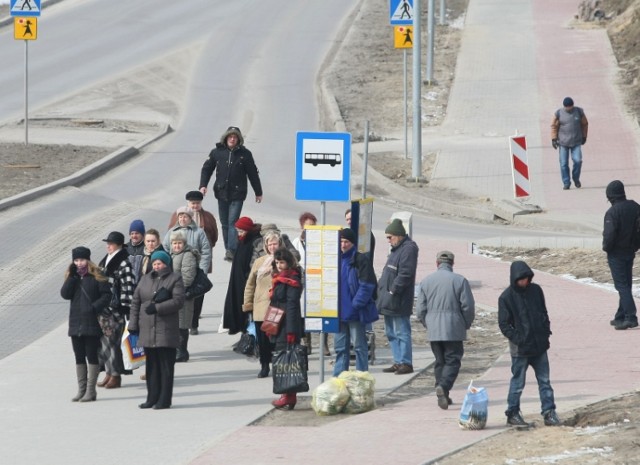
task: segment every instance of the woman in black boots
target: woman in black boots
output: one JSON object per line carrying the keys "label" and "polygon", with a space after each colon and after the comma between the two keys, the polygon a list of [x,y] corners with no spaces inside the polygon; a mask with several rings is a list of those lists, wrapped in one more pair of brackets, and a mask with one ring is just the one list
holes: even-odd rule
{"label": "woman in black boots", "polygon": [[65,280],[60,292],[63,299],[70,300],[69,325],[68,335],[71,337],[73,350],[75,355],[78,392],[72,399],[73,402],[87,402],[96,400],[96,386],[99,370],[98,352],[102,333],[97,317],[109,304],[111,297],[111,290],[107,279],[101,272],[98,266],[90,261],[91,250],[83,246],[72,249],[72,261],[65,274]]}

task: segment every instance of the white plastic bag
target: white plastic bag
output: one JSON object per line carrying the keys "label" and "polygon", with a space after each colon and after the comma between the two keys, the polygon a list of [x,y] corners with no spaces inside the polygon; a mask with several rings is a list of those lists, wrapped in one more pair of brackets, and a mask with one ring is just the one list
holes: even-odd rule
{"label": "white plastic bag", "polygon": [[488,394],[485,388],[481,387],[477,388],[473,386],[473,381],[471,381],[467,390],[461,409],[459,417],[459,425],[462,429],[477,430],[483,429],[486,425],[488,414]]}
{"label": "white plastic bag", "polygon": [[355,414],[366,412],[375,408],[374,394],[375,390],[375,379],[369,372],[355,371],[343,371],[338,378],[344,381],[349,392],[350,397],[344,409],[344,413]]}
{"label": "white plastic bag", "polygon": [[337,378],[331,378],[321,384],[313,391],[311,404],[313,409],[317,415],[334,415],[342,412],[349,399],[350,395],[344,380]]}
{"label": "white plastic bag", "polygon": [[124,367],[127,370],[134,370],[146,364],[146,356],[143,347],[137,345],[138,343],[138,336],[130,334],[125,324],[125,326],[121,343],[121,349],[123,357]]}

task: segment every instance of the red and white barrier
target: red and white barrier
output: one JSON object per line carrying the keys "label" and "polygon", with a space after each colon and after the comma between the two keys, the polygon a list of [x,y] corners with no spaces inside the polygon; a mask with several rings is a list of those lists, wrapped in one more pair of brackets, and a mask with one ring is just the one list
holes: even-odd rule
{"label": "red and white barrier", "polygon": [[512,171],[514,186],[514,194],[515,198],[527,197],[530,196],[531,189],[527,156],[526,136],[522,135],[518,135],[509,137]]}

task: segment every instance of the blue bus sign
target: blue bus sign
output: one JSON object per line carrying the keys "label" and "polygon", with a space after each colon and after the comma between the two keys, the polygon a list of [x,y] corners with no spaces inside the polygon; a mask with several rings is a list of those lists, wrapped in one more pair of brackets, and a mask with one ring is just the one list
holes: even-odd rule
{"label": "blue bus sign", "polygon": [[319,132],[298,132],[296,143],[296,166],[295,199],[300,200],[329,201],[339,201],[344,202],[350,200],[350,171],[351,149],[351,135],[347,133]]}

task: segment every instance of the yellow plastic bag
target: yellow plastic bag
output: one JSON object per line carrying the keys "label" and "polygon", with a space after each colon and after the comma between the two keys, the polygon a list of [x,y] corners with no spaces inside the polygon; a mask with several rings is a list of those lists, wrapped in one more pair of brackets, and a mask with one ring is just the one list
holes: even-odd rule
{"label": "yellow plastic bag", "polygon": [[342,411],[349,400],[350,395],[345,382],[338,378],[331,378],[317,387],[313,392],[311,405],[316,414],[322,416],[339,414]]}
{"label": "yellow plastic bag", "polygon": [[338,378],[344,381],[349,392],[350,397],[344,409],[344,413],[355,414],[366,412],[375,408],[374,394],[375,392],[375,378],[368,372],[356,371],[343,371]]}

